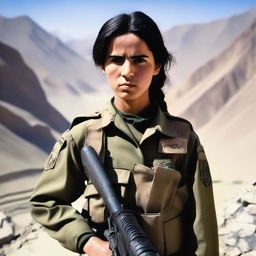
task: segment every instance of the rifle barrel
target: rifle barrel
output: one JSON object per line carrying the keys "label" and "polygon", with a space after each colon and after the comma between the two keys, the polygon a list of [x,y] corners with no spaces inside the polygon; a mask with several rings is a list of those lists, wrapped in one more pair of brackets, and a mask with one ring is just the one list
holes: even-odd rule
{"label": "rifle barrel", "polygon": [[83,166],[86,167],[86,171],[87,175],[92,181],[99,193],[102,197],[108,209],[110,214],[114,213],[122,209],[119,200],[114,191],[112,183],[109,180],[109,178],[106,173],[101,162],[99,161],[98,156],[94,149],[90,146],[84,146],[81,151],[81,155]]}

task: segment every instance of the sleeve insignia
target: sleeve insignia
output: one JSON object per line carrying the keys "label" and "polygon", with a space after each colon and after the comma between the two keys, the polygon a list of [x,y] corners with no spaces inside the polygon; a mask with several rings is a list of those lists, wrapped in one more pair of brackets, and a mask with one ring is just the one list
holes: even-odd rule
{"label": "sleeve insignia", "polygon": [[209,187],[212,183],[211,175],[210,172],[209,165],[207,161],[208,160],[199,160],[199,173],[201,182],[207,187]]}
{"label": "sleeve insignia", "polygon": [[198,150],[198,161],[199,173],[200,181],[207,187],[208,187],[212,184],[212,180],[209,166],[205,153],[203,146],[200,144],[197,150]]}
{"label": "sleeve insignia", "polygon": [[62,136],[55,144],[47,160],[46,161],[44,168],[44,170],[49,170],[54,168],[58,158],[60,152],[66,141]]}

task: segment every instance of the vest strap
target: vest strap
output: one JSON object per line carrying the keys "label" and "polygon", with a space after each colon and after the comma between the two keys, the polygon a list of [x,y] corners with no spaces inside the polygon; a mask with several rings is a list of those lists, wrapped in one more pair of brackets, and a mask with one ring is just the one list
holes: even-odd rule
{"label": "vest strap", "polygon": [[85,136],[85,140],[84,145],[93,147],[98,155],[100,159],[101,162],[104,163],[105,154],[105,150],[106,144],[104,133],[102,128],[99,128],[99,125],[101,121],[101,119],[97,119],[92,121],[94,122],[88,126],[86,132]]}

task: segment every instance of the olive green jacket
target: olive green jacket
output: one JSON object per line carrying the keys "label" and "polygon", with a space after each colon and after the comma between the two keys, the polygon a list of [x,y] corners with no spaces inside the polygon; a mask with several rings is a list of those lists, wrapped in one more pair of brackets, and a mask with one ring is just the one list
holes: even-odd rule
{"label": "olive green jacket", "polygon": [[[218,256],[218,240],[217,227],[212,188],[211,178],[205,154],[197,136],[189,123],[185,120],[171,116],[159,109],[154,122],[142,135],[131,126],[127,126],[110,103],[105,109],[91,116],[82,116],[75,119],[68,131],[64,132],[60,139],[56,142],[50,155],[46,162],[44,170],[34,190],[30,200],[30,210],[33,218],[44,226],[49,235],[56,239],[65,247],[76,252],[81,252],[86,241],[96,232],[91,223],[99,224],[107,216],[100,214],[91,214],[87,204],[84,208],[88,214],[85,218],[70,204],[84,193],[87,198],[95,194],[90,187],[90,182],[84,173],[80,155],[81,148],[86,144],[88,128],[97,121],[97,129],[103,130],[106,138],[106,146],[105,165],[106,171],[114,169],[118,177],[111,180],[117,183],[123,183],[124,187],[129,187],[130,178],[130,171],[137,165],[143,165],[150,168],[156,163],[166,158],[171,159],[171,168],[178,170],[181,175],[179,187],[186,185],[187,195],[185,203],[178,214],[182,221],[183,237],[179,255]],[[129,208],[134,208],[129,201],[124,204]],[[179,197],[174,200],[179,206]]]}

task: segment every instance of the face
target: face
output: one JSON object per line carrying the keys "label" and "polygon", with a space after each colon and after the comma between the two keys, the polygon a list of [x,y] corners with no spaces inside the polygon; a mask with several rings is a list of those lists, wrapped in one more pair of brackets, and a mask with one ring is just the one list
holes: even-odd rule
{"label": "face", "polygon": [[117,106],[123,102],[130,103],[145,104],[145,105],[149,104],[149,89],[153,76],[159,74],[160,67],[157,67],[154,60],[153,53],[149,49],[146,43],[136,35],[131,33],[128,33],[123,35],[115,37],[110,43],[104,67],[103,67],[109,84],[115,93],[115,104]]}

